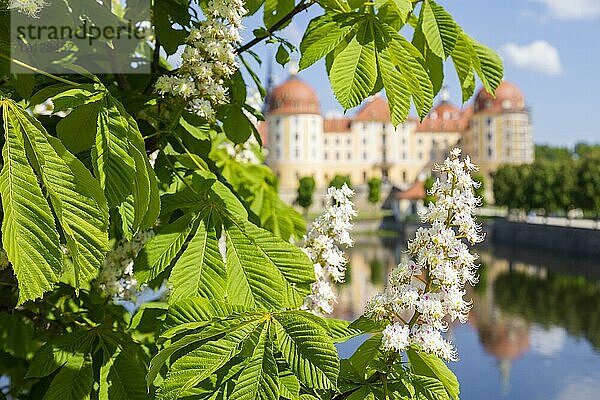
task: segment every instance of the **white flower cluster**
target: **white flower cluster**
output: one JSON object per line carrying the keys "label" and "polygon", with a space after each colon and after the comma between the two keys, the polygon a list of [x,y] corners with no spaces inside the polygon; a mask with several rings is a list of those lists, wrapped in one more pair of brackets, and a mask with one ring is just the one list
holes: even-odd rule
{"label": "white flower cluster", "polygon": [[135,300],[139,292],[138,283],[134,276],[133,272],[134,260],[146,242],[154,236],[154,232],[151,230],[139,233],[130,241],[122,240],[117,246],[108,253],[104,262],[97,281],[98,286],[109,295],[120,300]]}
{"label": "white flower cluster", "polygon": [[19,12],[32,17],[36,17],[41,10],[46,4],[46,0],[11,0],[9,6],[10,10],[11,9],[17,10]]}
{"label": "white flower cluster", "polygon": [[448,329],[448,321],[466,322],[471,304],[463,299],[465,292],[464,287],[467,282],[473,284],[477,283],[475,256],[469,252],[468,243],[472,245],[483,240],[480,226],[476,224],[472,214],[482,201],[473,194],[478,184],[471,177],[471,173],[477,169],[466,155],[465,160],[460,159],[461,149],[454,149],[443,164],[435,166],[434,171],[438,171],[444,179],[437,179],[429,193],[435,200],[420,216],[422,221],[429,224],[428,228],[418,228],[415,239],[408,242],[408,252],[412,259],[399,265],[390,275],[386,289],[369,300],[365,315],[376,320],[386,320],[391,322],[383,332],[383,349],[401,352],[412,345],[422,350],[448,360],[457,360],[457,355],[454,346],[441,335]]}
{"label": "white flower cluster", "polygon": [[354,244],[350,234],[352,227],[351,219],[357,214],[351,199],[354,193],[345,183],[342,188],[329,187],[326,197],[326,208],[323,212],[313,223],[305,238],[305,245],[303,249],[313,263],[316,278],[316,282],[312,285],[312,294],[305,298],[303,309],[308,310],[318,315],[331,314],[337,299],[333,287],[335,283],[343,283],[345,275],[347,260],[340,246],[350,247]]}
{"label": "white flower cluster", "polygon": [[187,45],[182,56],[183,63],[177,74],[173,76],[166,75],[159,78],[155,86],[157,92],[164,95],[168,94],[179,97],[188,102],[188,108],[193,112],[210,121],[215,121],[215,106],[227,103],[228,99],[227,89],[223,86],[224,80],[232,76],[238,70],[238,64],[236,60],[235,45],[240,39],[241,20],[246,11],[243,0],[210,0],[207,5],[205,11],[206,20],[199,22],[196,28],[191,31],[187,41]]}

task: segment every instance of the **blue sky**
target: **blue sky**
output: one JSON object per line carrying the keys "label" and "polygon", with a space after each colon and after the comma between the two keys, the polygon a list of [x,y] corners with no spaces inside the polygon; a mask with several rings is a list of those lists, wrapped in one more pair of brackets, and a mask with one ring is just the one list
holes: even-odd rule
{"label": "blue sky", "polygon": [[[500,53],[505,62],[505,78],[520,86],[532,111],[535,142],[570,146],[580,141],[600,143],[600,125],[598,117],[600,113],[600,0],[439,0],[467,33]],[[301,78],[311,83],[319,93],[322,111],[326,113],[332,111],[343,112],[332,93],[323,63],[319,63],[300,73]],[[292,43],[298,44],[309,20],[322,12],[315,4],[312,9],[299,15],[293,23],[284,32]],[[446,67],[446,82],[450,89],[453,103],[461,103],[460,89],[451,64]],[[247,20],[244,35],[247,39],[252,36],[251,30],[261,25],[259,18],[253,17]],[[273,61],[273,72],[279,82],[287,78],[288,72]],[[255,48],[264,60],[268,60],[266,46],[262,45]],[[270,46],[270,58],[274,60],[275,46]],[[262,78],[266,75],[265,61],[260,71]]]}

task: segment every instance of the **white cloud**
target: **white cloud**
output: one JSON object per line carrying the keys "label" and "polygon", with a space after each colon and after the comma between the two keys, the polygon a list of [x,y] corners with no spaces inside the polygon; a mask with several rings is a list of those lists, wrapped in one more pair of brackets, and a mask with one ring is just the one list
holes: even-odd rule
{"label": "white cloud", "polygon": [[600,0],[535,0],[536,2],[540,2],[546,5],[551,16],[556,19],[568,20],[581,19],[595,19],[600,18]]}
{"label": "white cloud", "polygon": [[564,380],[561,390],[556,397],[556,400],[584,400],[595,399],[600,391],[600,384],[596,378],[591,377],[567,376]]}
{"label": "white cloud", "polygon": [[562,73],[562,67],[558,50],[546,41],[542,40],[537,40],[529,44],[521,45],[513,43],[508,43],[503,46],[501,50],[505,58],[517,67],[534,72],[540,72],[549,75],[558,75]]}

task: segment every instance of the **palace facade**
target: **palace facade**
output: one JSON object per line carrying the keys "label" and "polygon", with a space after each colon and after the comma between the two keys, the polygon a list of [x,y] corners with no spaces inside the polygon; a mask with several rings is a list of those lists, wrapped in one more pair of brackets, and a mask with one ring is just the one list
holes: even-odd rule
{"label": "palace facade", "polygon": [[318,188],[325,188],[335,175],[348,175],[355,186],[364,184],[372,177],[378,177],[394,186],[405,188],[427,176],[433,163],[442,160],[451,148],[458,145],[480,166],[482,172],[490,178],[498,165],[505,163],[520,164],[533,162],[534,150],[530,114],[521,90],[505,80],[497,90],[495,98],[482,89],[478,92],[472,105],[460,108],[450,103],[447,91],[442,89],[440,100],[421,123],[413,118],[396,127],[392,124],[387,101],[381,94],[368,98],[353,116],[346,117],[326,118],[321,113],[318,96],[313,88],[295,75],[268,93],[265,114],[266,120],[261,129],[268,152],[267,163],[279,177],[280,189],[284,192],[297,189],[299,177],[313,176]]}

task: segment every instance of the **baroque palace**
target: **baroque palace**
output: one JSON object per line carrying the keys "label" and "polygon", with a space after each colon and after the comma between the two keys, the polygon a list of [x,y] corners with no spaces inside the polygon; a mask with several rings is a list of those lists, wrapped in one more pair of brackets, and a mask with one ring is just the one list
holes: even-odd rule
{"label": "baroque palace", "polygon": [[319,189],[325,188],[335,175],[348,175],[354,186],[364,185],[371,177],[378,177],[392,186],[404,189],[426,178],[433,163],[442,160],[451,148],[458,145],[477,163],[488,179],[488,188],[492,174],[499,165],[505,163],[519,164],[533,162],[534,152],[530,114],[521,90],[513,84],[505,81],[498,87],[495,98],[482,89],[478,92],[472,105],[460,108],[450,103],[447,90],[441,90],[440,100],[422,122],[411,118],[397,128],[392,125],[387,100],[381,95],[372,96],[350,117],[324,118],[321,112],[318,96],[313,88],[293,73],[285,82],[271,90],[267,98],[265,113],[266,120],[260,128],[268,153],[266,163],[277,173],[282,196],[296,190],[300,176],[313,176]]}

